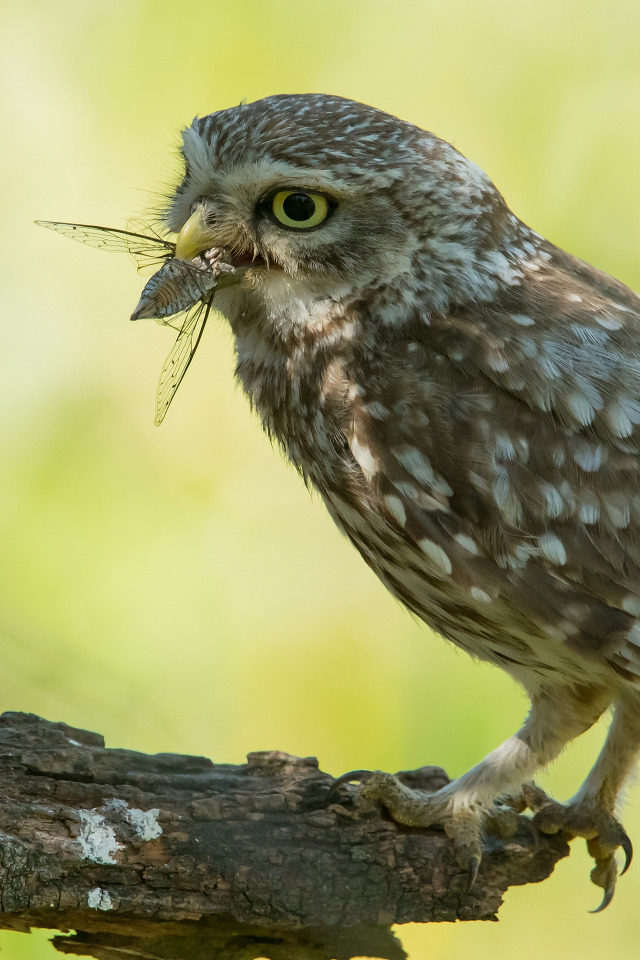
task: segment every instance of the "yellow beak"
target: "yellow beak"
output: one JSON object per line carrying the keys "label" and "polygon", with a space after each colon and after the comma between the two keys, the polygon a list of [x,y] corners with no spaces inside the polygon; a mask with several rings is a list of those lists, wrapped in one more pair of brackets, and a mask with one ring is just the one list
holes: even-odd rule
{"label": "yellow beak", "polygon": [[206,224],[203,206],[198,207],[183,226],[178,236],[175,249],[174,257],[181,260],[190,261],[203,251],[207,250],[215,245],[215,239],[211,227]]}

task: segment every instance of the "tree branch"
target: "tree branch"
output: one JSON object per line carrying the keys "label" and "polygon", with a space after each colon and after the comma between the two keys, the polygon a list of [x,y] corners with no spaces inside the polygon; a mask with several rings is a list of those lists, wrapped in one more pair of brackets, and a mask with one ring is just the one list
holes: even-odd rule
{"label": "tree branch", "polygon": [[[44,927],[77,932],[53,941],[60,951],[112,960],[134,957],[167,960],[174,958],[346,958],[356,955],[398,959],[405,955],[390,931],[391,924],[428,921],[494,919],[507,886],[543,880],[569,849],[561,838],[542,838],[537,846],[525,827],[509,843],[489,838],[477,882],[469,894],[447,837],[440,831],[403,828],[345,784],[329,796],[333,777],[319,770],[315,758],[296,758],[280,752],[251,753],[245,765],[214,764],[206,758],[167,754],[152,756],[121,749],[105,749],[102,736],[24,714],[6,713],[0,719],[0,926],[16,930]],[[422,782],[435,788],[448,781],[441,768],[423,768]]]}

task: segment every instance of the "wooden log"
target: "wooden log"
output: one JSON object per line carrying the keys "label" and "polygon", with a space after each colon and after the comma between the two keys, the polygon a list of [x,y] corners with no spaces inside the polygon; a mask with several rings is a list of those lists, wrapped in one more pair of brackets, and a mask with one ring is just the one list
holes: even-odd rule
{"label": "wooden log", "polygon": [[[524,825],[509,842],[488,838],[479,876],[470,893],[447,836],[441,831],[399,827],[381,808],[360,797],[357,788],[345,784],[330,793],[334,778],[319,770],[315,757],[299,758],[277,751],[250,754],[244,765],[214,764],[207,758],[169,754],[151,756],[123,749],[106,749],[102,736],[25,714],[7,713],[0,718],[0,926],[18,931],[41,926],[76,933],[53,940],[60,951],[110,960],[129,958],[282,958],[403,957],[401,946],[389,930],[393,923],[494,919],[507,886],[543,880],[569,849],[561,837],[535,839]],[[420,771],[421,784],[435,788],[448,781],[445,772],[436,767]]]}

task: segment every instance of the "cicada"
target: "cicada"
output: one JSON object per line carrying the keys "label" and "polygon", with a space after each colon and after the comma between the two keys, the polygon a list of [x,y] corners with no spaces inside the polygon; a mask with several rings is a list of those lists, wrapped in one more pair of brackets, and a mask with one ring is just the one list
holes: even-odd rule
{"label": "cicada", "polygon": [[154,423],[160,425],[199,345],[211,308],[216,289],[236,280],[237,268],[225,261],[226,250],[213,247],[189,261],[175,258],[176,244],[164,238],[110,227],[38,220],[36,224],[100,249],[128,253],[139,267],[161,264],[146,284],[131,319],[149,318],[178,330],[178,336],[163,365],[158,382]]}

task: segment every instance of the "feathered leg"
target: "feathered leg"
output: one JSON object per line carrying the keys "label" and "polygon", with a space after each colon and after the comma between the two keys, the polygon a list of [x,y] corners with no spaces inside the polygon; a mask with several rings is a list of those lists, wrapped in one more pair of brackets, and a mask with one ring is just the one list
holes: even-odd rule
{"label": "feathered leg", "polygon": [[593,882],[605,890],[602,902],[595,912],[602,910],[610,903],[614,893],[618,874],[615,853],[620,845],[623,849],[626,857],[623,874],[631,863],[632,847],[628,836],[615,817],[616,803],[625,781],[632,770],[640,754],[640,698],[637,693],[622,696],[616,703],[614,715],[605,743],[595,764],[578,792],[566,805],[556,804],[534,786],[524,787],[523,794],[526,802],[535,813],[534,823],[542,832],[553,833],[561,829],[573,836],[586,837],[589,852],[596,862],[591,875]]}

